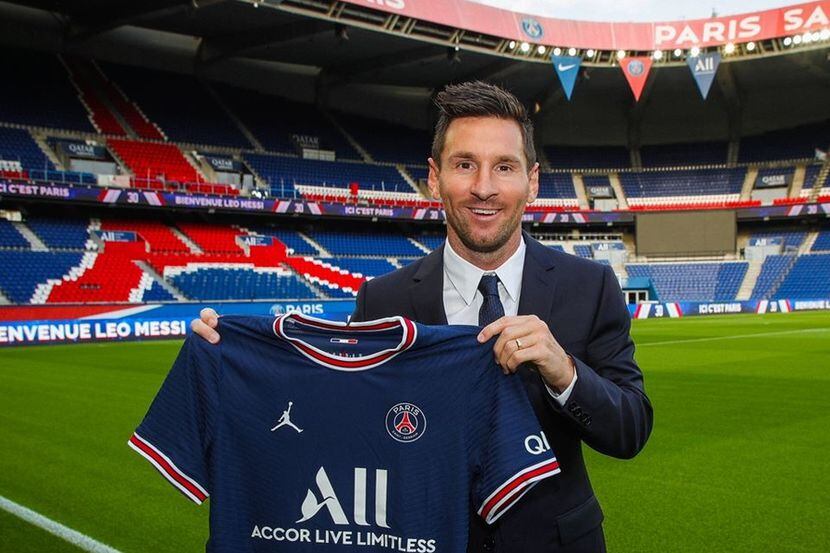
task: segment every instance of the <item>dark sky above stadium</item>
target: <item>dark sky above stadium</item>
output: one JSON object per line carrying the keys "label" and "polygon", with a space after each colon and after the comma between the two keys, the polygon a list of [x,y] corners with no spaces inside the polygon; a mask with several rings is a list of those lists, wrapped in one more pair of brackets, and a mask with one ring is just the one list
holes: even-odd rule
{"label": "dark sky above stadium", "polygon": [[709,18],[714,13],[720,16],[744,13],[775,8],[802,3],[798,0],[648,0],[470,0],[472,1],[514,11],[542,16],[569,19],[595,21],[632,21],[636,22],[651,21],[666,21]]}

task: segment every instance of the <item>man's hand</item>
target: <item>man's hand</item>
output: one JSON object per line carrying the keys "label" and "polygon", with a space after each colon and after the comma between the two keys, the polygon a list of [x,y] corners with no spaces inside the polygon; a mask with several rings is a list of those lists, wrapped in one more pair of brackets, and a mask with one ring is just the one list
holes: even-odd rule
{"label": "man's hand", "polygon": [[214,330],[218,324],[218,320],[219,316],[216,311],[211,308],[205,308],[200,311],[200,319],[195,319],[191,321],[191,328],[193,332],[212,344],[217,344],[220,340],[219,333]]}
{"label": "man's hand", "polygon": [[499,335],[494,346],[495,359],[505,374],[515,373],[520,365],[527,362],[532,363],[536,366],[546,384],[560,393],[567,388],[573,379],[575,370],[570,358],[552,335],[546,323],[533,314],[526,316],[504,316],[484,328],[478,336],[479,343],[485,342],[495,335]]}

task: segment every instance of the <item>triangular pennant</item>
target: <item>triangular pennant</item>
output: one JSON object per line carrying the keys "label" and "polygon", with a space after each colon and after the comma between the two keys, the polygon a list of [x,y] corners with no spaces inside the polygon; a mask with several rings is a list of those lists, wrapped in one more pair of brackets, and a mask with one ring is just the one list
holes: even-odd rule
{"label": "triangular pennant", "polygon": [[720,53],[716,52],[699,54],[699,56],[687,58],[687,63],[690,69],[704,100],[706,99],[712,84],[721,59]]}
{"label": "triangular pennant", "polygon": [[627,57],[620,60],[620,65],[634,95],[637,102],[640,97],[652,65],[652,59],[649,57]]}
{"label": "triangular pennant", "polygon": [[581,63],[581,58],[576,56],[560,56],[552,55],[551,60],[561,83],[568,100],[570,100]]}

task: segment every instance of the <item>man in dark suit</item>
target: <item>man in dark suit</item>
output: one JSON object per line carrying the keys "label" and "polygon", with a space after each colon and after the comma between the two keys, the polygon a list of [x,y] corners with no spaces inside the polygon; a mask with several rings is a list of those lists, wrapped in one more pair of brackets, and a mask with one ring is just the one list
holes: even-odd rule
{"label": "man in dark suit", "polygon": [[[588,479],[581,448],[582,441],[602,454],[630,459],[643,448],[652,428],[652,407],[644,392],[642,375],[633,358],[634,346],[629,334],[630,320],[616,277],[610,268],[547,248],[522,231],[521,218],[526,205],[536,200],[539,169],[533,144],[532,125],[523,106],[512,94],[492,85],[478,82],[449,86],[435,98],[440,111],[429,166],[429,188],[434,197],[443,201],[447,222],[447,239],[443,246],[407,267],[367,282],[360,288],[353,320],[364,320],[401,315],[426,324],[478,324],[484,327],[478,339],[483,342],[498,334],[493,351],[503,371],[521,377],[545,433],[539,447],[550,444],[560,463],[561,475],[538,483],[508,513],[489,528],[475,515],[471,516],[468,552],[604,552],[603,516]],[[200,335],[215,341],[215,312],[207,310],[193,326]]]}

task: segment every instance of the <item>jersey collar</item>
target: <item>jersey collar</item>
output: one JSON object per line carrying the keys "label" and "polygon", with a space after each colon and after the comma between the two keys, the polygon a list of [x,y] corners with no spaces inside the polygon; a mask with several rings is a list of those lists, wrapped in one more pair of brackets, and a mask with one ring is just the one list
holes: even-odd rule
{"label": "jersey collar", "polygon": [[[303,355],[314,362],[332,369],[347,371],[357,371],[371,369],[382,364],[410,348],[415,342],[417,335],[417,327],[413,322],[403,317],[392,317],[363,322],[344,323],[329,321],[296,313],[278,316],[273,323],[273,329],[277,337],[287,341]],[[337,335],[337,333],[346,331],[352,334],[372,333],[397,328],[401,328],[401,340],[395,347],[386,349],[358,358],[352,358],[333,355],[313,346],[298,338],[291,337],[286,334],[284,328],[285,321],[290,319],[319,330],[323,334]]]}

